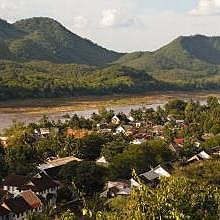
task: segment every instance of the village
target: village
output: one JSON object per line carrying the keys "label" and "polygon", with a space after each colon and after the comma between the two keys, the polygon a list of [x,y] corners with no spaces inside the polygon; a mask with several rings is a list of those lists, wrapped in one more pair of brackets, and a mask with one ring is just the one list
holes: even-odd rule
{"label": "village", "polygon": [[[164,106],[158,107],[156,110],[144,107],[137,110],[132,110],[127,116],[122,112],[118,114],[101,108],[98,114],[93,114],[88,119],[74,115],[64,115],[63,119],[57,122],[51,121],[44,117],[38,122],[27,125],[15,122],[10,129],[6,130],[0,138],[1,142],[1,163],[0,216],[0,220],[15,220],[30,219],[43,213],[47,216],[51,215],[53,219],[57,219],[67,212],[73,213],[76,219],[95,219],[87,200],[95,199],[103,204],[109,200],[121,197],[128,199],[134,191],[143,185],[153,190],[159,186],[161,182],[170,178],[195,178],[195,181],[204,181],[208,184],[213,185],[219,189],[220,175],[218,170],[220,154],[220,105],[216,97],[208,97],[206,106],[194,101],[171,100]],[[209,171],[217,169],[211,178]],[[197,180],[197,172],[200,176]],[[96,212],[101,210],[97,208]]]}

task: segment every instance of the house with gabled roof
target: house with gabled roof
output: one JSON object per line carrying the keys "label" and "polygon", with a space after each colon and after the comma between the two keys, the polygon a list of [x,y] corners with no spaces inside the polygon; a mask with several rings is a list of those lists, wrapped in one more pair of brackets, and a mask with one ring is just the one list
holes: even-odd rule
{"label": "house with gabled roof", "polygon": [[130,125],[121,125],[117,127],[116,130],[116,134],[125,134],[123,135],[129,136],[135,134],[136,130],[135,128],[134,128]]}
{"label": "house with gabled roof", "polygon": [[104,156],[102,156],[96,160],[96,164],[106,166],[106,168],[109,164],[109,163]]}
{"label": "house with gabled roof", "polygon": [[33,192],[30,190],[26,191],[24,191],[16,196],[17,197],[7,199],[3,201],[3,202],[0,206],[0,215],[2,218],[0,219],[7,220],[21,220],[26,219],[29,213],[34,212],[42,212],[43,208],[43,204],[39,197]]}
{"label": "house with gabled roof", "polygon": [[160,165],[156,167],[147,172],[144,173],[138,176],[144,181],[144,182],[148,184],[153,185],[162,177],[169,177],[172,175],[162,167],[160,166],[162,165]]}
{"label": "house with gabled roof", "polygon": [[32,177],[27,176],[15,175],[10,175],[5,178],[2,182],[3,189],[9,191],[12,195],[13,193],[14,197],[25,191],[30,190],[38,195],[39,195],[51,202],[55,202],[53,201],[55,200],[57,195],[57,191],[60,187],[60,185],[56,182],[46,175],[42,173]]}
{"label": "house with gabled roof", "polygon": [[112,124],[119,125],[121,121],[118,116],[117,117],[116,115],[112,117],[111,122]]}
{"label": "house with gabled roof", "polygon": [[189,159],[187,160],[187,164],[202,160],[207,160],[211,159],[211,156],[204,151],[201,151],[201,152],[195,155]]}
{"label": "house with gabled roof", "polygon": [[119,180],[115,181],[108,181],[107,184],[107,190],[103,193],[101,194],[106,196],[109,197],[114,197],[120,195],[126,196],[130,195],[131,191],[131,184],[129,180]]}

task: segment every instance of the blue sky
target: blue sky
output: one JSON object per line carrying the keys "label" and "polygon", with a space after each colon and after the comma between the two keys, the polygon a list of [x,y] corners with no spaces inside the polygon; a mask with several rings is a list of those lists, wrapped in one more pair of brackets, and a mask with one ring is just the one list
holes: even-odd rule
{"label": "blue sky", "polygon": [[181,35],[205,34],[208,35],[220,35],[219,20],[220,22],[220,0],[0,0],[0,16],[5,19],[11,22],[24,18],[39,16],[45,16],[55,18],[72,31],[101,45],[110,49],[127,52],[142,50],[154,50],[160,47]]}

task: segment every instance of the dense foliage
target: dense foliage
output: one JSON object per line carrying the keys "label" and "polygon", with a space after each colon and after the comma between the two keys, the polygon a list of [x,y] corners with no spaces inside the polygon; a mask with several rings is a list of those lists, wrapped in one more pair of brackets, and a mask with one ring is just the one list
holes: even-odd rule
{"label": "dense foliage", "polygon": [[[6,22],[0,19],[0,100],[7,99],[49,97],[60,97],[82,95],[100,95],[118,93],[140,93],[155,90],[199,90],[203,89],[214,90],[218,90],[220,84],[219,69],[220,49],[219,37],[207,37],[198,35],[189,37],[180,37],[164,47],[154,52],[138,52],[126,54],[122,54],[107,50],[95,44],[72,33],[56,21],[49,18],[32,18],[22,20],[12,24]],[[108,68],[105,66],[115,64]]]}
{"label": "dense foliage", "polygon": [[110,63],[119,58],[121,54],[105,49],[97,45],[86,39],[84,39],[72,33],[59,23],[53,19],[41,17],[35,17],[37,18],[25,19],[17,22],[13,24],[9,24],[4,21],[0,22],[0,50],[6,53],[1,54],[2,59],[10,59],[19,61],[42,60],[63,63],[76,63],[94,65],[102,65]]}
{"label": "dense foliage", "polygon": [[175,40],[169,44],[152,53],[148,52],[137,52],[125,55],[120,58],[117,63],[137,69],[144,70],[151,74],[155,79],[160,80],[171,83],[180,89],[198,89],[219,89],[219,75],[220,71],[219,67],[220,53],[220,37],[208,37],[197,35],[196,36],[184,37],[180,37]]}
{"label": "dense foliage", "polygon": [[0,100],[8,99],[50,97],[62,97],[82,95],[101,95],[117,93],[135,93],[163,89],[163,84],[155,80],[143,71],[138,71],[127,67],[115,66],[107,67],[109,68],[99,69],[83,65],[69,64],[54,64],[46,62],[40,62],[18,63],[6,61],[0,61]]}
{"label": "dense foliage", "polygon": [[135,219],[139,220],[154,219],[177,219],[181,220],[188,219],[218,219],[220,214],[219,205],[220,200],[219,191],[213,186],[207,186],[206,184],[191,180],[183,178],[171,178],[167,179],[164,179],[157,188],[153,190],[146,186],[143,186],[133,191],[131,195],[123,205],[123,207],[118,203],[112,203],[113,207],[110,206],[110,211],[106,212],[102,212],[97,214],[97,219],[115,220],[124,219],[132,220]]}
{"label": "dense foliage", "polygon": [[[39,172],[36,165],[44,163],[50,159],[73,156],[79,158],[75,161],[67,163],[58,169],[54,177],[62,183],[58,193],[57,204],[61,205],[68,204],[75,199],[79,202],[77,212],[74,208],[69,211],[65,208],[63,213],[59,210],[57,214],[53,208],[50,213],[49,207],[41,214],[35,213],[29,219],[79,219],[83,215],[90,219],[104,219],[108,220],[121,219],[182,219],[220,219],[220,199],[219,195],[220,177],[219,149],[220,141],[220,105],[217,98],[210,96],[204,105],[194,101],[170,100],[167,104],[156,109],[144,107],[130,112],[133,119],[129,118],[123,113],[116,114],[120,119],[121,127],[132,127],[133,133],[117,133],[117,127],[111,119],[115,114],[112,110],[100,109],[98,113],[92,114],[91,118],[85,118],[74,115],[65,115],[65,120],[53,121],[44,116],[41,120],[27,125],[16,122],[8,129],[3,134],[8,137],[7,145],[0,146],[0,178],[4,178],[8,174],[34,175]],[[139,186],[127,188],[122,185],[124,196],[118,196],[110,191],[106,191],[108,186],[121,181],[131,185],[131,179],[139,182]],[[145,178],[141,175],[156,167],[163,168],[170,173],[170,177],[164,178],[157,178],[153,181]],[[43,128],[49,131],[46,136],[37,132]],[[143,142],[134,144],[133,140],[141,136]],[[206,152],[209,157],[201,159],[199,156],[203,150],[203,156]],[[188,159],[195,156],[200,158],[193,161]],[[102,130],[101,124],[110,128]],[[103,159],[103,156],[108,161],[104,162],[96,159]],[[113,191],[117,192],[113,185]],[[140,127],[135,126],[140,123]]]}

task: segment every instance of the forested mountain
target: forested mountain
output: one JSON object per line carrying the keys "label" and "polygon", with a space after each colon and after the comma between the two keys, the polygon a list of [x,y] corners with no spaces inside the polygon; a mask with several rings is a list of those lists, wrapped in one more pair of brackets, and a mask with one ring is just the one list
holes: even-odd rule
{"label": "forested mountain", "polygon": [[0,20],[0,51],[4,51],[0,59],[10,59],[16,61],[44,60],[59,63],[73,63],[93,65],[102,66],[118,59],[122,54],[110,51],[97,45],[86,39],[84,39],[72,33],[59,23],[51,18],[37,17],[38,18],[25,19],[9,25],[6,21]]}
{"label": "forested mountain", "polygon": [[127,92],[134,93],[144,92],[154,90],[195,90],[205,89],[216,90],[220,89],[220,37],[209,37],[198,35],[187,37],[179,37],[169,44],[153,52],[137,52],[125,54],[114,52],[101,47],[94,43],[71,32],[59,23],[51,18],[38,17],[23,20],[10,24],[5,21],[0,19],[0,99],[42,97],[57,97],[77,95],[98,95]]}
{"label": "forested mountain", "polygon": [[138,52],[127,54],[119,59],[117,63],[139,69],[147,71],[151,74],[158,79],[172,82],[177,83],[177,81],[188,82],[188,81],[200,79],[207,80],[207,79],[215,81],[219,78],[220,68],[220,37],[209,37],[198,35],[194,36],[186,37],[179,37],[169,44],[163,47],[156,51],[152,52]]}

